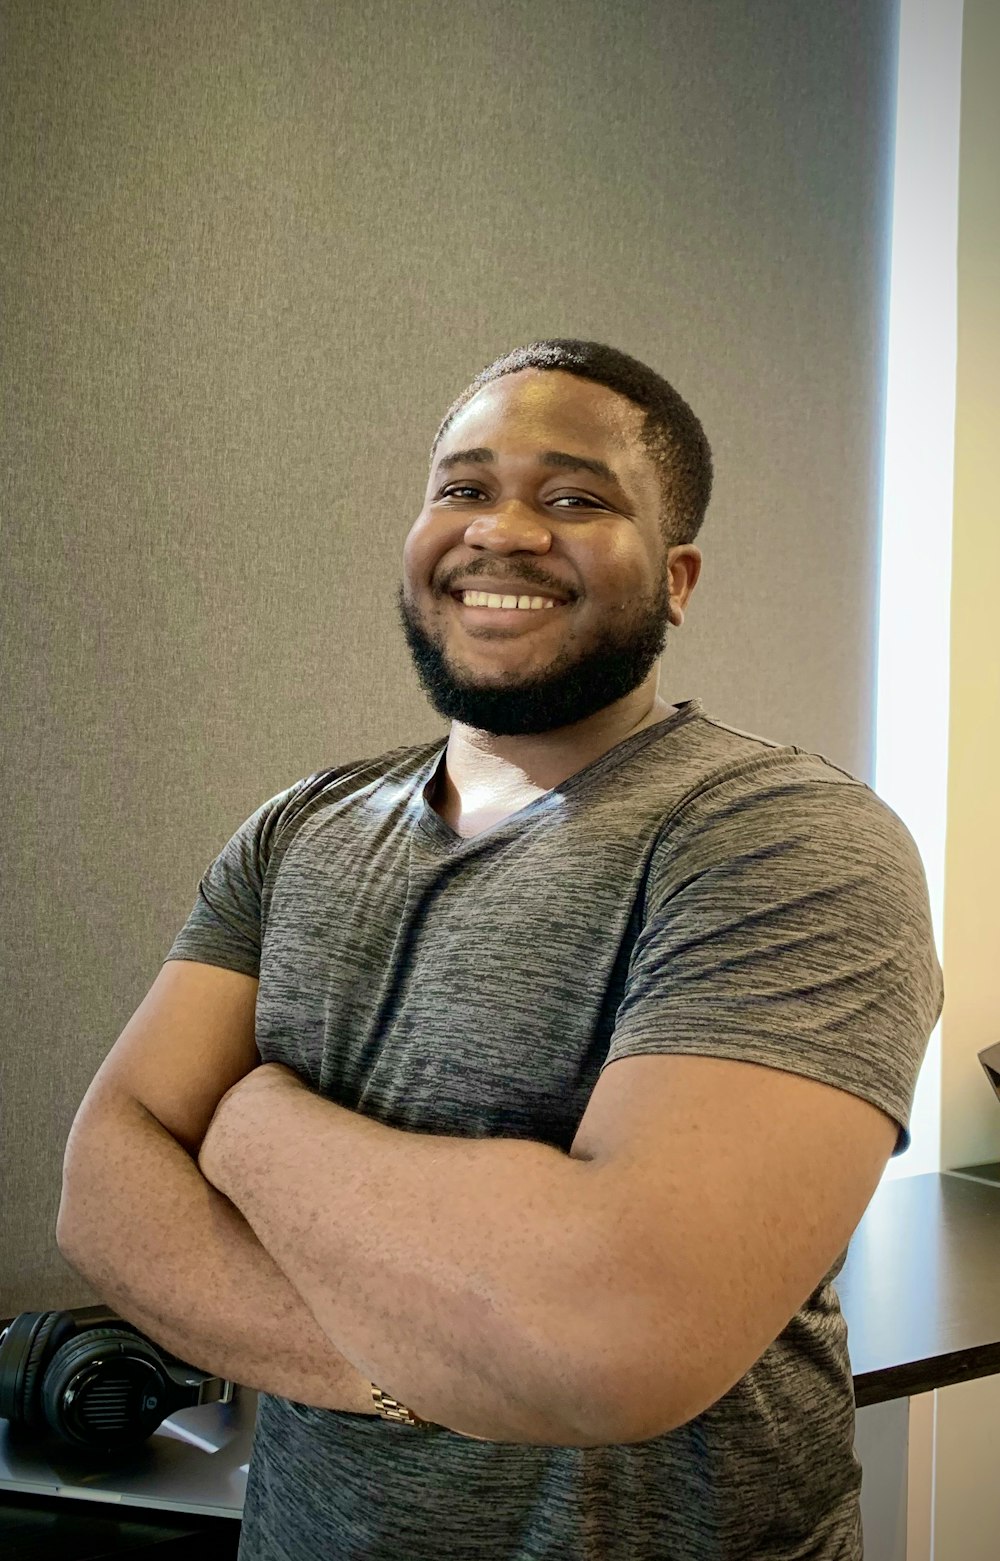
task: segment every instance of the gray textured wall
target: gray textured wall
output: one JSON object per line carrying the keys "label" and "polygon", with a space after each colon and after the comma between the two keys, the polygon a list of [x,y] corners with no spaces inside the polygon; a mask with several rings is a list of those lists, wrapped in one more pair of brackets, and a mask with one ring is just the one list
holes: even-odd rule
{"label": "gray textured wall", "polygon": [[700,0],[396,0],[352,4],[6,0],[0,82],[3,279],[2,741],[4,822],[0,1316],[94,1299],[54,1246],[62,1156],[73,1114],[101,1061],[154,979],[209,860],[260,801],[315,769],[445,731],[419,690],[393,608],[403,538],[422,501],[429,441],[449,400],[497,352],[541,334],[596,337],[641,357],[672,379],[700,414],[716,453],[717,491],[699,541],[706,563],[683,628],[670,638],[661,690],[672,702],[698,694],[721,720],[811,749],[870,779],[877,544],[896,7],[887,0],[818,5]]}

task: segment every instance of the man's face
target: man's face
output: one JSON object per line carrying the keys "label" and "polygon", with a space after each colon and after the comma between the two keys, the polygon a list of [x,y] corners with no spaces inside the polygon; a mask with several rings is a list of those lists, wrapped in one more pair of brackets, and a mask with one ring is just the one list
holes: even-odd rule
{"label": "man's face", "polygon": [[[420,681],[433,707],[446,718],[497,735],[534,735],[578,723],[630,693],[645,679],[664,646],[670,610],[668,560],[659,531],[660,489],[656,467],[638,440],[644,413],[608,388],[564,372],[529,369],[500,378],[477,393],[454,419],[434,455],[423,507],[404,543],[404,575],[396,603]],[[504,596],[558,598],[556,606],[503,608],[462,604],[459,586]],[[553,451],[605,464],[612,475],[547,463],[543,457]]]}

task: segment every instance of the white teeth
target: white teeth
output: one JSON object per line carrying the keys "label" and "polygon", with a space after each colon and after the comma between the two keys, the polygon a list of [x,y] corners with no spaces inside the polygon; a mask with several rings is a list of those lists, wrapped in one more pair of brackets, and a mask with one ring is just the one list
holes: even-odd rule
{"label": "white teeth", "polygon": [[555,603],[552,599],[537,597],[504,595],[468,590],[461,593],[461,598],[464,605],[470,606],[511,609],[516,607],[525,610],[536,610],[554,607]]}

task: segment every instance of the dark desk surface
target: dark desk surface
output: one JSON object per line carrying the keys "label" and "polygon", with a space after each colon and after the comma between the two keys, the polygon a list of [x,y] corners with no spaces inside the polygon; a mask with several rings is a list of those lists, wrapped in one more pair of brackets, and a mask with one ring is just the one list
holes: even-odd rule
{"label": "dark desk surface", "polygon": [[[1000,1372],[1000,1163],[884,1182],[876,1192],[852,1240],[836,1286],[847,1323],[856,1401],[859,1408]],[[137,1452],[132,1473],[98,1471],[85,1476],[73,1470],[78,1457],[67,1449],[28,1461],[22,1437],[9,1437],[7,1424],[0,1420],[0,1550],[9,1561],[58,1561],[123,1552],[133,1554],[153,1544],[164,1561],[176,1545],[193,1561],[200,1557],[193,1535],[205,1531],[208,1554],[235,1556],[235,1546],[255,1415],[256,1393],[240,1387],[231,1406],[204,1406],[168,1420]],[[86,1488],[89,1503],[72,1500]]]}
{"label": "dark desk surface", "polygon": [[835,1284],[847,1322],[856,1401],[859,1408],[1000,1372],[1000,1163],[941,1174],[933,1173],[883,1183],[876,1192],[850,1244],[845,1264]]}

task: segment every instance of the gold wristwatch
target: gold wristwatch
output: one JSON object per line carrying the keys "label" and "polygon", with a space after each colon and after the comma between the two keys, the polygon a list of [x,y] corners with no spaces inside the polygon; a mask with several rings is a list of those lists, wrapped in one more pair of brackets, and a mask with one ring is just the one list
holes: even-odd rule
{"label": "gold wristwatch", "polygon": [[376,1385],[370,1384],[377,1413],[383,1418],[398,1423],[404,1423],[427,1429],[438,1429],[437,1424],[416,1415],[398,1401],[383,1392]]}

